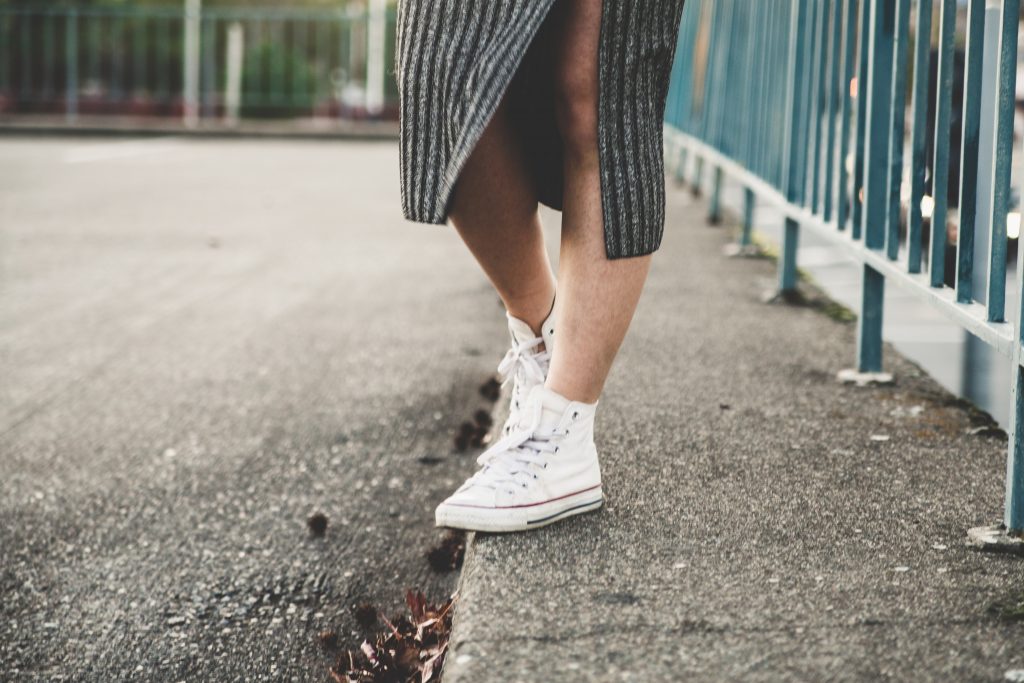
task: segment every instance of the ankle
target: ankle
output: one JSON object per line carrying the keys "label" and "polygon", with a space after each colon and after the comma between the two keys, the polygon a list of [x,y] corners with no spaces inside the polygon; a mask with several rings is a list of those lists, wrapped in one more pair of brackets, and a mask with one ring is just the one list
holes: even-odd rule
{"label": "ankle", "polygon": [[596,387],[590,386],[585,383],[569,381],[552,373],[550,373],[545,383],[545,387],[568,400],[590,406],[596,406],[602,392],[602,387]]}
{"label": "ankle", "polygon": [[509,315],[519,319],[528,324],[533,333],[537,336],[541,336],[542,326],[553,312],[555,295],[553,291],[540,297],[524,297],[514,302],[504,302]]}

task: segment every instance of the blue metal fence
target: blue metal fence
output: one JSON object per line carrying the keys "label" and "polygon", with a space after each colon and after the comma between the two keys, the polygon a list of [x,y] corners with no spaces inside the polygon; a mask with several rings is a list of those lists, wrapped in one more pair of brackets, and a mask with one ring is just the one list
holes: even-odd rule
{"label": "blue metal fence", "polygon": [[[690,0],[684,12],[666,112],[666,153],[677,177],[701,184],[704,167],[712,167],[710,220],[719,219],[722,181],[727,177],[744,187],[742,244],[750,244],[756,202],[772,205],[785,216],[779,262],[779,288],[784,291],[797,286],[796,255],[800,230],[808,229],[827,237],[863,265],[862,310],[858,325],[856,380],[882,379],[882,306],[886,281],[905,287],[1013,362],[1007,390],[1012,392],[1004,523],[973,535],[976,539],[1013,544],[1024,532],[1024,387],[1022,326],[1006,319],[1007,256],[1020,0],[730,0]],[[959,52],[963,54],[962,112],[954,125],[955,78]],[[1021,306],[1024,268],[1018,267],[1015,288]]]}
{"label": "blue metal fence", "polygon": [[[45,3],[0,7],[0,113],[61,113],[73,120],[78,114],[181,115],[192,99],[200,117],[221,117],[227,107],[231,33],[234,28],[239,44],[239,114],[244,117],[322,116],[327,117],[396,116],[397,88],[389,74],[393,71],[395,9],[390,5],[383,14],[384,40],[377,48],[381,67],[373,74],[370,37],[371,13],[365,6],[314,8],[203,8],[194,0],[195,40],[189,43],[189,1],[170,2],[166,5],[143,5],[47,7]],[[376,77],[384,96],[378,111],[367,112],[366,99]],[[189,93],[189,59],[195,72],[194,92]]]}

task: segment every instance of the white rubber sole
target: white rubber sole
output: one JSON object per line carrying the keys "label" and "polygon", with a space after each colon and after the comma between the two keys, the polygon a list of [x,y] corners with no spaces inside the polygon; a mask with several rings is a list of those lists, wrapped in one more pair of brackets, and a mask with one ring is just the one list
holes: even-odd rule
{"label": "white rubber sole", "polygon": [[596,510],[603,504],[603,494],[600,485],[579,493],[543,503],[526,506],[494,508],[479,507],[442,503],[436,508],[435,515],[436,526],[462,529],[471,531],[498,532],[523,531],[542,527],[568,517]]}

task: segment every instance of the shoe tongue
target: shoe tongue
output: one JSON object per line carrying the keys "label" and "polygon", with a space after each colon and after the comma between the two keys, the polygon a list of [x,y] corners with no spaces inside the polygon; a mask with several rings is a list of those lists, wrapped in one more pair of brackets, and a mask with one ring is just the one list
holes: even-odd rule
{"label": "shoe tongue", "polygon": [[510,333],[513,341],[517,344],[523,344],[533,339],[537,336],[526,322],[508,314],[508,324]]}
{"label": "shoe tongue", "polygon": [[531,390],[527,400],[529,404],[534,405],[539,403],[541,412],[539,428],[545,431],[554,429],[561,420],[570,403],[570,400],[542,385],[538,385]]}

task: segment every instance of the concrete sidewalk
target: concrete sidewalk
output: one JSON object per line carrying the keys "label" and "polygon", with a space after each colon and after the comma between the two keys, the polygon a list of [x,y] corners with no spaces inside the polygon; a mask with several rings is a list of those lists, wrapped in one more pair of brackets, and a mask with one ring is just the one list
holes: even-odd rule
{"label": "concrete sidewalk", "polygon": [[887,348],[886,365],[896,376],[895,386],[860,389],[837,384],[835,372],[853,363],[856,325],[835,321],[819,309],[761,303],[774,281],[774,264],[766,260],[729,259],[721,254],[730,232],[705,226],[705,208],[680,189],[669,189],[667,231],[639,311],[599,408],[598,433],[607,500],[603,510],[528,534],[475,536],[467,553],[446,682],[588,680],[899,680],[1014,681],[1012,670],[1024,669],[1024,560],[975,552],[964,545],[966,528],[996,522],[1001,516],[1006,439],[970,433],[986,419],[955,400],[919,369]]}

